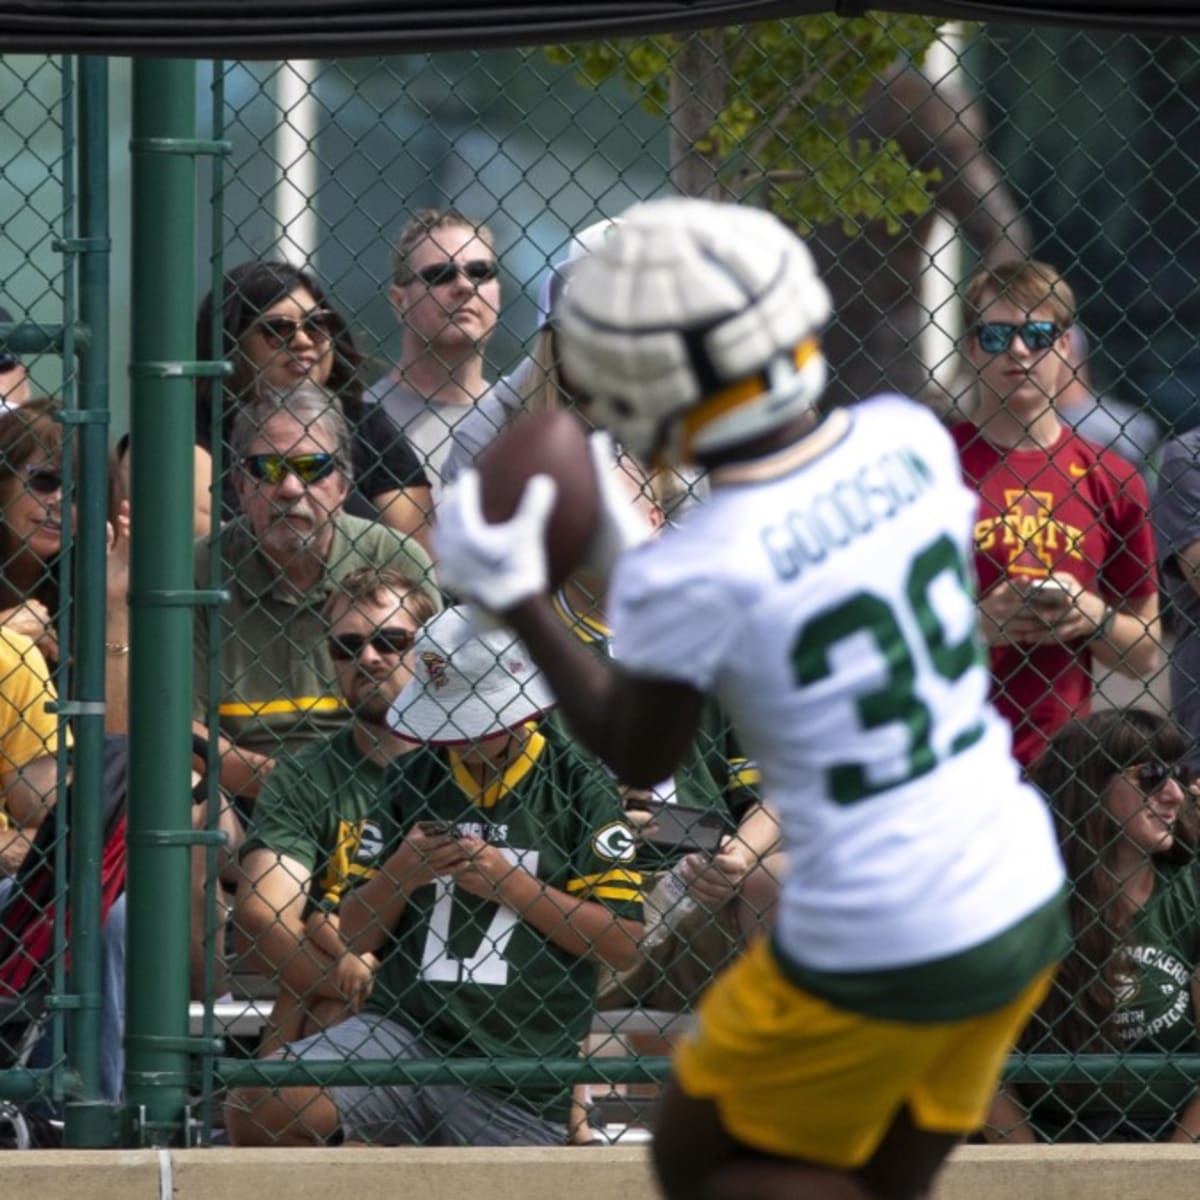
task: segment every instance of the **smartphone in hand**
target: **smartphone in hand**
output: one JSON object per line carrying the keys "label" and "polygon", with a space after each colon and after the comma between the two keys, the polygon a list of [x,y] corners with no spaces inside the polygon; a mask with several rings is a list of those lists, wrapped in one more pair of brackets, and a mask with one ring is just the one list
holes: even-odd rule
{"label": "smartphone in hand", "polygon": [[729,825],[721,813],[711,810],[657,799],[640,797],[629,803],[628,807],[649,812],[651,816],[650,822],[640,834],[643,841],[660,849],[685,853],[696,852],[712,854],[718,850],[723,839],[730,831]]}
{"label": "smartphone in hand", "polygon": [[454,822],[443,820],[436,820],[429,819],[416,821],[416,826],[426,837],[447,837],[454,838],[457,834],[457,827]]}
{"label": "smartphone in hand", "polygon": [[1049,576],[1033,581],[1028,587],[1025,594],[1028,603],[1041,606],[1062,606],[1063,598],[1069,595],[1070,589],[1060,578]]}

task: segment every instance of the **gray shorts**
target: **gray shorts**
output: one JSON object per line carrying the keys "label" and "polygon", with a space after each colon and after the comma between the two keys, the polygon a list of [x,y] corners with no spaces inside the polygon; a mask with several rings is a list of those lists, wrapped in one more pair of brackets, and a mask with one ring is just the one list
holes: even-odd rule
{"label": "gray shorts", "polygon": [[[344,1139],[382,1145],[482,1146],[565,1145],[566,1126],[542,1118],[486,1090],[451,1084],[431,1086],[380,1085],[330,1087],[327,1091],[338,1111]],[[312,1061],[344,1059],[383,1060],[436,1058],[440,1057],[400,1024],[377,1014],[363,1013],[289,1046],[284,1056]]]}

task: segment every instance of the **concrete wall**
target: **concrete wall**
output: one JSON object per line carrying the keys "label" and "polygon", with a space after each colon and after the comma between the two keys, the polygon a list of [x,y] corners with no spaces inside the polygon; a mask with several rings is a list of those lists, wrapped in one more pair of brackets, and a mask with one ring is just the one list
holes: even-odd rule
{"label": "concrete wall", "polygon": [[[77,1151],[8,1153],[0,1164],[4,1196],[59,1200],[326,1200],[332,1197],[378,1200],[417,1195],[422,1200],[461,1200],[484,1195],[490,1200],[652,1200],[655,1196],[644,1147],[591,1149],[443,1150],[370,1149],[306,1150]],[[1200,1146],[964,1147],[954,1156],[936,1191],[935,1200],[1194,1200],[1200,1192]]]}

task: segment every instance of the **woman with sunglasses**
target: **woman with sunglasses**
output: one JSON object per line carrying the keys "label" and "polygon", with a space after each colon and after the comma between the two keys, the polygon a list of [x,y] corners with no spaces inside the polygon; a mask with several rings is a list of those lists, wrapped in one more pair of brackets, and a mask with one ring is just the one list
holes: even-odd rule
{"label": "woman with sunglasses", "polygon": [[55,400],[39,398],[0,414],[0,623],[33,639],[51,662],[58,660],[58,648],[54,620],[59,608],[57,561],[62,547],[63,524],[62,425],[54,418],[59,406]]}
{"label": "woman with sunglasses", "polygon": [[1014,754],[1024,767],[1035,760],[1053,733],[1073,717],[1087,712],[1093,686],[1092,663],[1142,679],[1158,670],[1160,639],[1157,570],[1146,485],[1134,467],[1116,454],[1076,434],[1059,416],[1055,405],[1070,376],[1069,332],[1076,318],[1073,289],[1055,268],[1042,262],[1017,260],[978,272],[965,291],[966,352],[978,378],[979,400],[970,420],[953,428],[967,484],[979,494],[975,560],[982,631],[990,647],[994,703],[1014,729]]}
{"label": "woman with sunglasses", "polygon": [[[346,321],[311,272],[286,263],[249,261],[234,267],[225,274],[221,303],[221,345],[213,343],[214,300],[211,292],[201,303],[196,327],[200,360],[225,359],[233,362],[233,374],[224,381],[222,423],[226,446],[237,407],[261,384],[284,392],[301,382],[313,382],[335,393],[351,426],[355,488],[345,508],[354,515],[379,519],[406,535],[425,543],[432,502],[428,479],[400,429],[380,406],[363,403],[362,359]],[[204,536],[208,531],[212,460],[213,415],[219,382],[202,379],[198,385],[196,476],[197,535]],[[226,515],[237,512],[231,482],[226,470],[223,492]]]}
{"label": "woman with sunglasses", "polygon": [[[1200,961],[1200,878],[1196,865],[1197,817],[1192,771],[1182,763],[1186,743],[1179,728],[1160,714],[1136,709],[1100,711],[1058,730],[1031,773],[1050,803],[1068,872],[1073,943],[1049,997],[1027,1030],[1021,1049],[1038,1053],[1196,1052],[1200,984],[1195,977]],[[1009,1085],[998,1094],[985,1133],[991,1141],[1194,1141],[1200,1138],[1200,1101],[1193,1086],[1175,1079],[1144,1083],[1130,1079],[1097,1084]]]}

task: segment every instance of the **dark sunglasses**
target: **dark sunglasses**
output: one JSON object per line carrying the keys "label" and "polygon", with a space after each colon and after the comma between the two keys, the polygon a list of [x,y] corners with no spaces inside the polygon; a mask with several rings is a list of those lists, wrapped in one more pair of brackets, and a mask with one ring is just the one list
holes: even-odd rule
{"label": "dark sunglasses", "polygon": [[337,463],[334,455],[326,453],[313,453],[291,456],[276,454],[260,454],[246,456],[242,461],[244,468],[255,479],[272,485],[281,483],[289,472],[305,484],[312,484],[324,479],[336,469]]}
{"label": "dark sunglasses", "polygon": [[333,339],[335,316],[331,310],[312,310],[299,319],[291,317],[270,315],[259,318],[254,326],[264,337],[282,347],[290,345],[301,330],[311,342],[326,342]]}
{"label": "dark sunglasses", "polygon": [[1019,334],[1026,348],[1031,351],[1043,351],[1051,348],[1063,331],[1059,325],[1051,321],[1029,321],[1022,324],[1004,323],[980,323],[975,330],[980,348],[987,353],[996,354],[1008,351],[1015,336]]}
{"label": "dark sunglasses", "polygon": [[23,473],[28,491],[40,495],[49,496],[61,491],[63,487],[63,476],[60,472],[50,468],[36,467],[26,467]]}
{"label": "dark sunglasses", "polygon": [[409,630],[393,627],[385,627],[377,630],[371,635],[350,634],[334,635],[329,638],[329,650],[333,659],[343,662],[356,661],[368,644],[379,654],[403,655],[411,649],[415,637]]}
{"label": "dark sunglasses", "polygon": [[1186,791],[1197,780],[1197,772],[1191,767],[1182,763],[1168,764],[1156,761],[1134,764],[1122,771],[1143,793],[1149,795],[1163,787],[1169,778],[1173,779]]}
{"label": "dark sunglasses", "polygon": [[463,263],[448,261],[431,264],[415,271],[415,276],[430,287],[444,286],[454,282],[461,273],[473,284],[478,285],[497,279],[499,271],[498,263],[493,260],[471,260]]}

